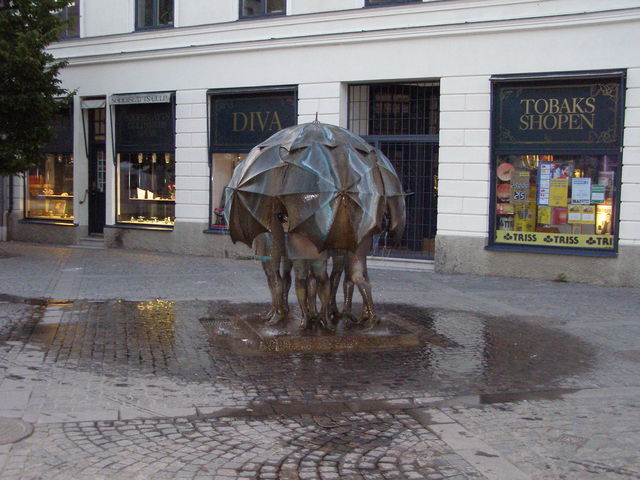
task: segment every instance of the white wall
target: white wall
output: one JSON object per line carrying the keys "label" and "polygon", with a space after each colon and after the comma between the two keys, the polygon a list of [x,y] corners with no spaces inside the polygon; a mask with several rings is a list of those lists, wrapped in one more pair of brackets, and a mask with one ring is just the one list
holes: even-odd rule
{"label": "white wall", "polygon": [[623,160],[620,222],[619,245],[640,245],[640,68],[633,68],[628,70],[626,103]]}
{"label": "white wall", "polygon": [[207,113],[206,90],[193,89],[178,91],[176,95],[176,222],[203,223],[208,221],[209,215],[209,178],[207,130]]}
{"label": "white wall", "polygon": [[467,236],[486,236],[488,232],[490,140],[490,87],[489,76],[442,77],[440,88],[441,93],[440,120],[440,143],[438,177],[438,234],[445,234]]}
{"label": "white wall", "polygon": [[239,14],[239,1],[230,0],[174,0],[175,16],[174,21],[174,25],[178,27],[229,22],[238,20]]}
{"label": "white wall", "polygon": [[360,8],[364,7],[365,1],[363,0],[287,0],[287,14],[292,15],[343,10]]}
{"label": "white wall", "polygon": [[87,37],[99,36],[132,32],[135,27],[135,7],[134,0],[90,0],[81,2],[81,36]]}

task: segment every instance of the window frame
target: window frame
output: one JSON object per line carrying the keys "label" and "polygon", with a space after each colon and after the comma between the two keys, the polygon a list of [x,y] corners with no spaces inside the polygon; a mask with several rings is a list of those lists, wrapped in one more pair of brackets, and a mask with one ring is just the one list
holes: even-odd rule
{"label": "window frame", "polygon": [[371,8],[382,7],[395,6],[407,4],[423,3],[423,0],[384,0],[379,3],[371,3],[371,0],[365,0],[364,8]]}
{"label": "window frame", "polygon": [[[113,224],[106,224],[104,228],[115,228],[149,230],[170,231],[175,227],[175,196],[173,200],[174,212],[174,223],[162,224],[147,222],[131,222],[121,221],[118,217],[120,197],[119,184],[120,180],[119,169],[119,154],[162,154],[169,153],[173,155],[174,173],[174,186],[175,184],[176,125],[176,91],[163,91],[161,92],[142,92],[113,94],[108,100],[108,106],[110,110],[106,127],[111,130],[112,152],[112,161],[116,173],[112,181],[113,188],[116,193],[114,203],[116,213]],[[119,113],[116,107],[124,105],[141,105],[155,104],[170,104],[172,137],[171,144],[161,145],[155,144],[149,145],[143,144],[133,145],[129,144],[121,145],[120,134],[118,120]],[[113,104],[113,96],[142,96],[155,94],[162,95],[169,95],[169,101],[151,102],[136,102],[117,104]],[[168,150],[159,151],[164,148]]]}
{"label": "window frame", "polygon": [[258,19],[265,18],[287,16],[287,7],[286,0],[284,0],[284,11],[281,13],[266,13],[266,8],[268,0],[260,0],[262,7],[263,12],[259,14],[255,15],[243,15],[243,4],[245,0],[239,0],[238,4],[239,6],[239,20]]}
{"label": "window frame", "polygon": [[[574,72],[562,72],[498,75],[491,76],[491,119],[490,152],[490,176],[488,238],[486,250],[598,257],[617,257],[619,238],[623,160],[622,154],[626,89],[626,70],[613,70]],[[496,217],[497,193],[497,168],[498,158],[504,155],[535,155],[616,156],[618,160],[617,174],[614,183],[616,195],[612,202],[614,231],[612,248],[594,248],[548,245],[515,244],[496,241],[497,223]],[[553,145],[523,146],[522,144],[507,147],[495,145],[498,132],[499,111],[496,90],[506,85],[519,84],[526,86],[529,82],[539,86],[546,80],[561,86],[572,81],[607,79],[620,83],[620,110],[618,114],[617,144],[611,146],[577,147],[570,145],[570,141]]]}
{"label": "window frame", "polygon": [[146,26],[140,25],[141,5],[145,0],[135,0],[135,31],[141,31],[163,29],[170,28],[174,28],[175,16],[175,0],[171,0],[172,3],[171,8],[171,23],[167,24],[162,24],[156,23],[156,18],[159,18],[159,4],[160,0],[153,0],[152,13],[153,19],[153,24]]}

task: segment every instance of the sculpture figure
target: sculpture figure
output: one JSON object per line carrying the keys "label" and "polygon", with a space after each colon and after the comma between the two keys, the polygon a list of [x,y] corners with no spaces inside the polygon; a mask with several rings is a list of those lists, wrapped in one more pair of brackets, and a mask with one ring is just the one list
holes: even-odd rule
{"label": "sculpture figure", "polygon": [[[377,321],[374,310],[366,264],[366,256],[370,249],[372,236],[382,231],[385,217],[392,237],[398,241],[404,229],[405,219],[404,192],[393,166],[382,153],[345,129],[316,122],[283,129],[253,149],[236,168],[226,191],[225,214],[233,242],[240,241],[250,246],[257,236],[269,231],[274,246],[273,264],[279,266],[277,275],[272,264],[267,274],[277,315],[272,320],[283,317],[285,302],[283,295],[284,280],[279,268],[286,245],[284,227],[279,219],[284,215],[288,219],[286,232],[295,245],[304,245],[305,254],[296,260],[317,261],[328,250],[345,252],[345,305],[350,311],[352,284],[358,287],[364,304],[362,321],[365,327],[372,327]],[[326,258],[320,261],[313,274],[318,276],[321,305],[320,317],[326,319],[334,307],[330,305],[337,289],[332,290],[326,278]],[[300,264],[301,282],[311,272]],[[308,311],[309,303],[297,295],[303,311]],[[330,321],[324,320],[324,327],[331,328]]]}

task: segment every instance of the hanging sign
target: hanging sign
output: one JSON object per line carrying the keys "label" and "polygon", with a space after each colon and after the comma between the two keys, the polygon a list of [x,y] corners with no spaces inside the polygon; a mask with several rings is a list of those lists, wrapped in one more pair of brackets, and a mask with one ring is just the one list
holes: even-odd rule
{"label": "hanging sign", "polygon": [[575,147],[608,147],[615,146],[619,140],[621,109],[621,87],[619,79],[600,79],[577,81],[571,83],[555,81],[539,81],[526,84],[506,83],[496,85],[496,104],[494,134],[496,148],[525,145]]}

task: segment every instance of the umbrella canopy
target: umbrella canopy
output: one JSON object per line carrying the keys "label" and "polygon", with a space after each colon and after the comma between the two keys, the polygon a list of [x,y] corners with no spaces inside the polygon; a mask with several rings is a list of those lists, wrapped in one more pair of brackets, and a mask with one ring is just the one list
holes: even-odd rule
{"label": "umbrella canopy", "polygon": [[278,213],[287,214],[289,232],[298,233],[310,239],[320,251],[330,248],[354,249],[366,236],[381,232],[385,212],[389,216],[391,229],[402,231],[404,227],[404,192],[393,166],[383,154],[346,129],[316,122],[283,129],[253,149],[244,161],[237,166],[226,190],[225,213],[233,242],[240,241],[250,245],[257,234],[270,230],[270,224]]}

